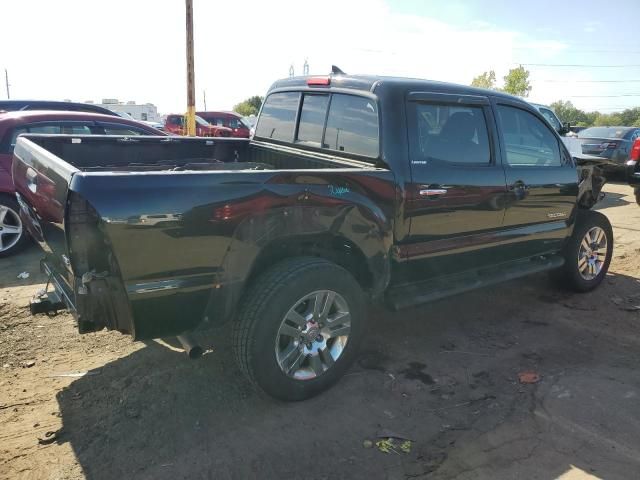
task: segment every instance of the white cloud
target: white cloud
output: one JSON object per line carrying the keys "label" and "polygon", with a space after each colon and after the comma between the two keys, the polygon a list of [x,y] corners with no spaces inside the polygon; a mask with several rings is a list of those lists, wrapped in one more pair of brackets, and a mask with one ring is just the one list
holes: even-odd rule
{"label": "white cloud", "polygon": [[[530,38],[522,33],[496,28],[485,22],[472,22],[466,26],[450,24],[419,16],[394,13],[383,0],[325,0],[318,10],[308,3],[290,0],[223,2],[195,0],[196,81],[198,108],[202,108],[202,90],[206,88],[208,109],[227,108],[250,95],[263,94],[274,80],[288,75],[289,66],[293,63],[297,73],[301,73],[304,59],[308,58],[312,74],[327,74],[334,63],[349,73],[366,73],[417,77],[464,83],[486,70],[494,69],[499,79],[521,59],[549,60],[562,53],[567,46],[559,42]],[[14,97],[71,99],[78,100],[109,98],[155,103],[163,113],[185,110],[184,2],[172,0],[149,0],[97,2],[74,0],[59,2],[22,0],[3,6],[3,26],[0,30],[0,43],[5,50],[0,55],[0,67],[9,67]],[[534,93],[546,99],[548,87],[534,84]]]}

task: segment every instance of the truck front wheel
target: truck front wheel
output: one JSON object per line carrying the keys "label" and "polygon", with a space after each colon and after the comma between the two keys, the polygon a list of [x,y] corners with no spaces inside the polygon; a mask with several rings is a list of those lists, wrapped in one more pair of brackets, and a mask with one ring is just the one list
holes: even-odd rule
{"label": "truck front wheel", "polygon": [[565,263],[561,269],[556,272],[556,278],[560,281],[560,285],[571,290],[579,292],[586,292],[594,289],[602,282],[608,270],[611,261],[613,250],[613,233],[611,225],[607,217],[601,213],[593,211],[583,211],[577,218],[573,234],[568,240],[564,250]]}
{"label": "truck front wheel", "polygon": [[242,371],[253,384],[275,398],[288,401],[304,400],[327,389],[341,377],[353,362],[365,332],[364,326],[365,304],[362,289],[350,273],[341,267],[324,259],[312,257],[301,257],[282,262],[261,275],[249,289],[234,327],[234,343],[236,358]]}

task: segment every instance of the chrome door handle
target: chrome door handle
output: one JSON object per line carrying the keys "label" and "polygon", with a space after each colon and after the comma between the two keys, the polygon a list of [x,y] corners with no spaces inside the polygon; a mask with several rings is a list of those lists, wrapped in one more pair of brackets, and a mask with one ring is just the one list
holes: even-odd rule
{"label": "chrome door handle", "polygon": [[426,188],[425,189],[421,189],[419,190],[419,194],[420,196],[433,197],[438,197],[446,194],[447,193],[447,189],[438,188],[434,189]]}

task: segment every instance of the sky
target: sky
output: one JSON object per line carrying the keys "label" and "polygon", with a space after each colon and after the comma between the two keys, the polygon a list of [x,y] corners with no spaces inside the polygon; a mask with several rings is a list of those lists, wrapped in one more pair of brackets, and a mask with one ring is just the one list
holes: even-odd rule
{"label": "sky", "polygon": [[[495,69],[499,84],[508,70],[522,64],[531,72],[531,101],[547,104],[560,99],[572,101],[579,108],[608,113],[640,105],[640,77],[639,0],[581,1],[548,1],[506,2],[502,0],[324,0],[318,3],[299,0],[194,0],[195,66],[197,109],[204,109],[203,90],[210,110],[227,109],[251,95],[264,95],[273,80],[288,76],[291,65],[300,75],[306,58],[312,74],[328,74],[333,63],[348,73],[391,75],[431,79],[466,84],[485,70]],[[0,69],[8,69],[11,98],[93,100],[107,98],[156,104],[161,114],[186,111],[185,21],[183,0],[0,0]],[[0,98],[6,98],[4,84],[0,83]]]}

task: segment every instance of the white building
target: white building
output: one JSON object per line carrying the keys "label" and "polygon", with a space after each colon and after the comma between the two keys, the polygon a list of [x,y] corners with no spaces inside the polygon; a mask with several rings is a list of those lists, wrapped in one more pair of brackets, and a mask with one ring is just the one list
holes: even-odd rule
{"label": "white building", "polygon": [[[137,120],[143,121],[162,122],[162,118],[158,113],[156,106],[150,103],[142,104],[136,104],[136,101],[121,102],[116,99],[102,99],[102,102],[98,105],[118,113],[125,113]],[[85,102],[89,104],[94,102]]]}

